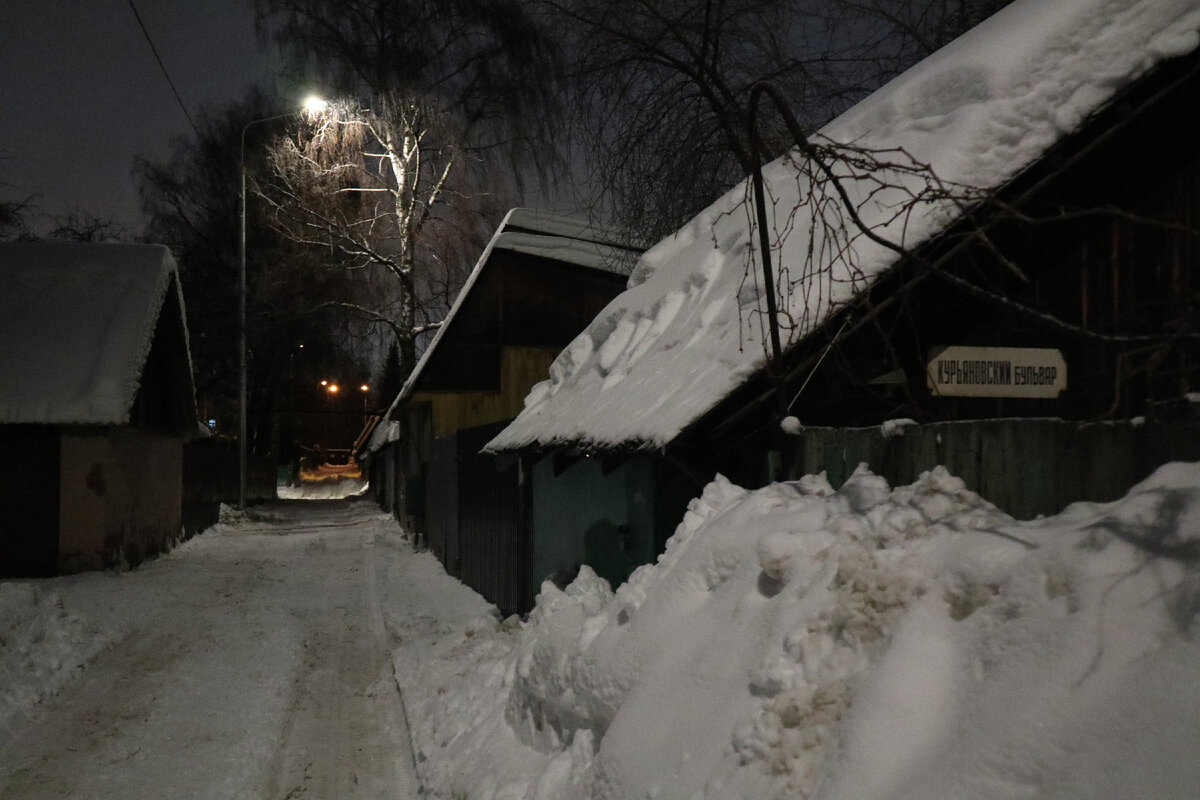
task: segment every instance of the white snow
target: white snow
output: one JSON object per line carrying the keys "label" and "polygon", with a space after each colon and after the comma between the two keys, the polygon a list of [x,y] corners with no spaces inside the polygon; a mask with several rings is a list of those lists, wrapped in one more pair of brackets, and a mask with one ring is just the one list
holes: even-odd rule
{"label": "white snow", "polygon": [[882,437],[887,438],[903,437],[905,434],[905,428],[919,424],[915,420],[908,418],[902,418],[898,419],[886,420],[880,425],[880,433]]}
{"label": "white snow", "polygon": [[[1200,12],[1194,0],[1020,0],[875,92],[812,137],[815,144],[851,145],[908,168],[856,169],[842,160],[834,166],[866,225],[889,240],[910,248],[936,234],[958,215],[956,201],[929,197],[929,171],[954,193],[1000,186],[1030,164],[1127,85],[1164,59],[1190,52],[1199,44]],[[645,254],[631,276],[630,289],[615,299],[558,359],[546,383],[535,388],[523,413],[487,447],[496,450],[561,443],[655,447],[666,444],[766,362],[766,324],[748,180]],[[831,186],[810,180],[811,163],[796,163],[792,154],[765,167],[774,264],[780,275],[781,323],[790,342],[798,341],[894,263],[896,254],[860,234],[847,220],[830,231],[818,221],[836,223],[845,213]]]}
{"label": "white snow", "polygon": [[[434,798],[821,798],[825,800],[1194,797],[1200,788],[1200,720],[1197,555],[1200,550],[1200,465],[1168,464],[1118,503],[1073,505],[1056,518],[1017,523],[970,492],[941,468],[895,490],[864,470],[836,492],[819,476],[749,492],[718,479],[695,501],[657,564],[642,568],[614,593],[586,567],[564,591],[546,583],[527,624],[463,626],[398,655],[424,785]],[[1182,560],[1153,555],[1155,548],[1177,550]]]}
{"label": "white snow", "polygon": [[83,424],[122,424],[128,420],[164,298],[172,282],[179,293],[175,263],[166,247],[159,245],[30,243],[0,243],[0,423]]}
{"label": "white snow", "polygon": [[286,485],[278,486],[276,491],[279,499],[284,500],[335,500],[363,496],[369,487],[366,481],[361,478],[335,474],[319,480],[303,480],[296,486]]}
{"label": "white snow", "polygon": [[[361,503],[273,506],[246,517],[228,510],[221,524],[134,572],[0,584],[0,676],[23,676],[0,693],[9,728],[0,731],[0,797],[149,797],[416,796],[382,791],[380,763],[412,762],[427,797],[489,800],[780,797],[832,800],[948,800],[1193,798],[1200,787],[1200,642],[1196,638],[1200,598],[1200,464],[1168,464],[1115,503],[1076,503],[1055,517],[1017,523],[939,468],[899,488],[862,469],[836,492],[821,475],[748,492],[718,477],[694,500],[657,564],[644,566],[614,592],[586,566],[565,590],[546,583],[528,620],[499,620],[493,608],[447,575],[429,553],[414,552],[395,522]],[[360,747],[384,747],[356,785],[336,763],[361,764]],[[392,650],[387,673],[360,669],[380,646]],[[396,737],[406,715],[412,738]],[[319,784],[328,769],[343,782]]]}
{"label": "white snow", "polygon": [[0,583],[0,798],[67,798],[138,800],[154,798],[416,797],[409,742],[390,658],[393,646],[408,630],[425,625],[421,610],[453,616],[461,606],[487,607],[478,597],[447,577],[431,556],[414,554],[393,521],[365,502],[257,507],[244,514],[225,509],[222,523],[133,571]]}

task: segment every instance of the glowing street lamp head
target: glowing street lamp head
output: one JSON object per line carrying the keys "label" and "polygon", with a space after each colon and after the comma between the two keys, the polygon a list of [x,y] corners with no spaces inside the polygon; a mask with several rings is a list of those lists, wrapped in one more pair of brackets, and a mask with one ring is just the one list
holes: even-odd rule
{"label": "glowing street lamp head", "polygon": [[365,392],[369,391],[369,386],[365,383],[359,386],[360,391]]}
{"label": "glowing street lamp head", "polygon": [[315,95],[310,95],[304,102],[303,110],[306,116],[310,120],[315,119],[324,114],[328,106],[328,102],[321,98]]}

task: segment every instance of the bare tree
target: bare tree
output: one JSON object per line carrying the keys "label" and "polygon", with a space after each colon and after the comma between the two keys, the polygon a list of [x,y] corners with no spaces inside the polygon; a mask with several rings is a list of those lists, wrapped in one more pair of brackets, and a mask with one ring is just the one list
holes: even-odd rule
{"label": "bare tree", "polygon": [[28,227],[27,218],[29,207],[28,201],[2,201],[0,205],[0,241],[15,239],[26,239],[31,235]]}
{"label": "bare tree", "polygon": [[343,96],[323,117],[276,144],[271,153],[272,179],[260,182],[260,192],[271,204],[276,225],[287,236],[322,253],[329,266],[360,277],[355,295],[332,304],[359,319],[384,325],[394,334],[405,374],[415,365],[417,338],[437,326],[462,278],[462,266],[519,190],[521,170],[536,161],[535,147],[554,106],[549,89],[556,51],[539,23],[522,0],[340,0],[259,0],[261,26],[274,32],[295,70],[314,72]]}
{"label": "bare tree", "polygon": [[[765,81],[777,86],[807,130],[811,131],[926,54],[1010,0],[544,0],[572,39],[568,50],[576,55],[570,74],[571,95],[580,112],[575,125],[593,190],[592,202],[609,205],[619,226],[651,242],[674,230],[754,169],[747,103],[752,86]],[[768,115],[760,124],[764,157],[778,156],[791,145],[780,118]]]}
{"label": "bare tree", "polygon": [[288,238],[322,253],[326,267],[356,275],[357,292],[325,302],[326,307],[343,309],[359,319],[388,326],[399,344],[402,363],[409,368],[414,364],[416,337],[438,325],[441,282],[453,276],[453,268],[440,267],[441,254],[434,245],[440,238],[429,229],[450,224],[438,211],[449,204],[446,195],[466,196],[451,180],[464,157],[457,132],[450,128],[444,115],[418,97],[393,94],[381,98],[381,111],[340,102],[295,134],[278,140],[269,153],[269,176],[259,182],[260,195],[271,205],[273,223]]}
{"label": "bare tree", "polygon": [[117,222],[91,213],[83,212],[74,212],[53,219],[53,227],[47,236],[49,240],[79,242],[131,241],[132,237],[131,233]]}

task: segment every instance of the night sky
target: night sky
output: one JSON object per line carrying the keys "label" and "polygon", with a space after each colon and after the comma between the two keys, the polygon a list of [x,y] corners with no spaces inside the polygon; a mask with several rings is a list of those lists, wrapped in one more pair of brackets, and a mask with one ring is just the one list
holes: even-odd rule
{"label": "night sky", "polygon": [[[112,219],[137,236],[144,226],[130,165],[137,154],[160,158],[169,153],[171,138],[190,133],[190,125],[148,45],[127,0],[1,0],[0,17],[0,201],[31,199],[45,215],[62,215],[73,210]],[[257,41],[248,0],[134,0],[138,10],[191,116],[198,120],[202,107],[239,99],[255,79],[270,74],[274,64]]]}

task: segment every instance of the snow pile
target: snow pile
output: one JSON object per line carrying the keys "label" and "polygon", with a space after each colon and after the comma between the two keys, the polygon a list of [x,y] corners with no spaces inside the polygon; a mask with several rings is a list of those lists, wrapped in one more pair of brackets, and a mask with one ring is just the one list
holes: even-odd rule
{"label": "snow pile", "polygon": [[0,677],[0,732],[15,715],[29,714],[42,699],[52,695],[69,682],[108,642],[97,626],[66,610],[59,596],[32,583],[4,582],[0,584]]}
{"label": "snow pile", "polygon": [[795,797],[837,799],[1194,797],[1200,782],[1200,694],[1200,646],[1195,637],[1200,606],[1200,465],[1167,465],[1116,503],[1074,505],[1055,518],[1016,523],[940,468],[898,489],[861,469],[837,492],[820,476],[748,492],[718,478],[693,503],[657,564],[642,567],[614,593],[586,567],[564,591],[546,583],[530,619],[519,632],[486,617],[408,652],[404,682],[421,778],[433,796],[514,799]]}
{"label": "snow pile", "polygon": [[[890,242],[911,248],[935,235],[954,219],[974,192],[1001,186],[1158,62],[1193,51],[1199,42],[1200,12],[1193,0],[1019,0],[877,91],[813,136],[813,142],[838,150],[826,156],[866,225]],[[548,380],[532,388],[522,414],[488,446],[496,450],[562,443],[656,447],[669,442],[766,362],[767,327],[748,180],[642,256],[626,292],[616,298],[553,363]],[[765,167],[771,244],[780,292],[779,320],[791,344],[804,337],[895,263],[897,254],[865,236],[847,220],[840,196],[815,166],[792,153]]]}
{"label": "snow pile", "polygon": [[338,475],[319,480],[301,480],[297,486],[277,486],[277,498],[284,500],[334,500],[360,496],[368,490],[368,482],[360,477]]}

